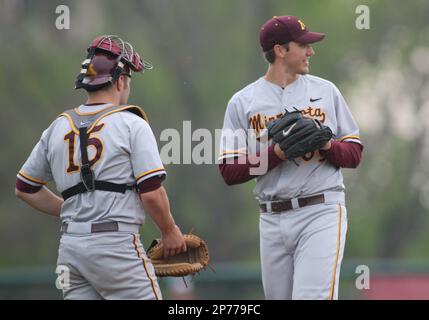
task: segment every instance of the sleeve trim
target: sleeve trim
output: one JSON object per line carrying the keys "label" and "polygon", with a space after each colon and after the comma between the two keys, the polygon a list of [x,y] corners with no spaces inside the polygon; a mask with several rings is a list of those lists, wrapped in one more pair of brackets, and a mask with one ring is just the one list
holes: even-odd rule
{"label": "sleeve trim", "polygon": [[351,136],[345,136],[338,140],[339,141],[341,142],[346,140],[350,140],[359,141],[360,144],[360,140],[361,141],[359,136],[355,136],[349,135]]}
{"label": "sleeve trim", "polygon": [[24,178],[34,183],[45,185],[47,184],[47,182],[42,180],[40,180],[36,178],[32,177],[25,173],[21,170],[18,174]]}
{"label": "sleeve trim", "polygon": [[159,167],[161,168],[158,168],[144,172],[137,176],[136,177],[136,181],[137,181],[146,176],[150,174],[163,171],[165,172],[165,169],[163,167]]}
{"label": "sleeve trim", "polygon": [[232,151],[225,151],[219,154],[219,158],[220,157],[227,155],[247,155],[247,153],[242,151],[236,150]]}

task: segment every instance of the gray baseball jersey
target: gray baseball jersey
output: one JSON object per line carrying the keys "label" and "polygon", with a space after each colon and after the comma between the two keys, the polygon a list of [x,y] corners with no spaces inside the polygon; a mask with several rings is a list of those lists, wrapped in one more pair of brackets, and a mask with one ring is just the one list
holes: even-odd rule
{"label": "gray baseball jersey", "polygon": [[[130,184],[139,183],[155,175],[166,174],[158,150],[156,140],[150,127],[146,121],[131,112],[122,111],[109,114],[98,120],[90,131],[88,143],[88,156],[96,179],[121,184]],[[58,191],[62,192],[80,182],[80,143],[77,129],[73,127],[67,117],[61,116],[54,121],[43,133],[40,140],[19,172],[18,178],[29,184],[37,186],[43,185],[54,179]],[[81,222],[111,220],[128,223],[139,224],[144,223],[144,210],[137,193],[129,189],[123,194],[96,190],[92,193],[83,193],[67,199],[62,206],[61,215],[62,222]],[[77,109],[80,114],[95,113],[111,105],[91,106],[81,105]]]}
{"label": "gray baseball jersey", "polygon": [[[343,177],[340,169],[330,163],[316,150],[296,160],[298,166],[290,161],[285,161],[265,174],[258,176],[254,193],[259,202],[267,207],[267,211],[261,212],[259,225],[261,264],[264,291],[266,299],[337,299],[340,268],[342,260],[347,229],[347,212],[345,204]],[[316,118],[331,129],[336,140],[353,142],[360,144],[359,130],[342,95],[332,82],[310,75],[300,75],[298,79],[284,89],[262,78],[249,85],[234,95],[228,104],[224,120],[220,150],[219,161],[229,158],[252,153],[249,146],[249,136],[248,129],[253,129],[257,137],[264,135],[267,122],[281,116],[285,110],[292,111],[296,109],[310,117]],[[277,212],[271,210],[273,204],[277,204],[281,200],[290,200],[292,208]],[[309,196],[323,198],[323,203],[301,206],[302,200]],[[262,145],[257,141],[256,152],[262,149]],[[235,132],[246,130],[245,136]]]}
{"label": "gray baseball jersey", "polygon": [[[236,130],[245,129],[243,130],[254,129],[258,135],[266,126],[266,122],[270,121],[281,115],[285,110],[292,111],[296,108],[308,116],[316,118],[331,128],[335,139],[342,141],[352,141],[360,144],[359,130],[342,95],[333,83],[312,75],[301,76],[284,90],[280,87],[267,81],[262,77],[235,94],[228,103],[223,126],[223,135],[221,141],[219,161],[229,157],[234,157],[247,153],[247,140],[228,137]],[[262,201],[269,201],[277,199],[288,199],[301,196],[314,194],[329,190],[344,190],[343,178],[340,170],[323,159],[320,153],[316,152],[296,160],[300,166],[298,168],[293,162],[287,161],[267,173],[257,178],[257,182],[254,192],[257,198]]]}
{"label": "gray baseball jersey", "polygon": [[[139,226],[144,223],[145,216],[143,207],[138,193],[133,190],[128,190],[123,193],[96,190],[71,196],[63,203],[60,216],[63,223],[67,223],[68,228],[62,234],[57,264],[68,269],[69,286],[63,288],[64,299],[161,299],[162,297],[152,264],[146,255],[138,234]],[[79,106],[75,111],[81,115],[101,115],[88,129],[88,158],[96,180],[129,185],[137,184],[156,175],[166,174],[158,152],[157,144],[151,128],[145,120],[133,113],[124,110],[129,106],[109,111],[111,104],[96,106]],[[18,178],[34,186],[42,186],[54,179],[58,191],[62,192],[80,182],[80,172],[81,158],[79,132],[69,115],[63,114],[44,131],[41,138],[18,174]],[[92,223],[113,222],[118,223],[118,232],[92,233]]]}

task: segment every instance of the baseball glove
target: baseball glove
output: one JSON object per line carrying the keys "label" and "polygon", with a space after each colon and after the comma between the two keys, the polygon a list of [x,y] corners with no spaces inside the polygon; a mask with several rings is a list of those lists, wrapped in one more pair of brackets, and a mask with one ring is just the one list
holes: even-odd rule
{"label": "baseball glove", "polygon": [[302,113],[298,110],[290,112],[286,110],[285,109],[285,113],[279,118],[269,123],[267,128],[268,130],[268,138],[270,139],[272,138],[283,131],[288,129],[295,123],[299,120],[303,118],[303,117]]}
{"label": "baseball glove", "polygon": [[156,276],[161,277],[169,276],[176,277],[183,277],[189,275],[194,275],[209,265],[209,252],[208,247],[204,240],[193,234],[185,234],[184,239],[187,247],[187,251],[176,255],[164,258],[163,254],[164,250],[164,246],[162,241],[158,239],[153,241],[147,251],[147,255],[151,260],[154,267]]}
{"label": "baseball glove", "polygon": [[333,136],[331,129],[327,126],[321,124],[318,120],[310,118],[304,117],[300,114],[295,114],[299,111],[294,112],[287,112],[280,118],[274,121],[268,127],[268,134],[279,146],[285,154],[286,158],[292,160],[296,158],[301,157],[308,153],[319,149],[325,145]]}

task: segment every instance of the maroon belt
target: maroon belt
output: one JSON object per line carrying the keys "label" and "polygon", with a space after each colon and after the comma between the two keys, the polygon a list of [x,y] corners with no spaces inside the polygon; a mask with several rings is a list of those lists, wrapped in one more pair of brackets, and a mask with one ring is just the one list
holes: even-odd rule
{"label": "maroon belt", "polygon": [[[300,207],[304,207],[312,205],[320,204],[325,202],[325,198],[323,194],[319,194],[321,195],[317,195],[308,197],[298,198],[298,206]],[[278,213],[293,209],[292,201],[290,200],[285,200],[283,201],[275,201],[271,202],[271,212],[274,213]],[[267,211],[267,205],[268,204],[264,203],[259,205],[260,207],[261,213],[266,213]]]}

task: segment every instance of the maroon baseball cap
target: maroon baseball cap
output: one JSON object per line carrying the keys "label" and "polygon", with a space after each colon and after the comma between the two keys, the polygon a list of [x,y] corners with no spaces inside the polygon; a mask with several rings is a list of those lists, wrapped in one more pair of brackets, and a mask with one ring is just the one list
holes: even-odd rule
{"label": "maroon baseball cap", "polygon": [[259,36],[260,40],[260,44],[264,52],[271,50],[276,44],[284,44],[291,41],[308,44],[316,42],[321,40],[325,37],[325,33],[310,32],[302,21],[294,16],[274,16],[273,18],[264,23],[264,24],[261,28]]}

